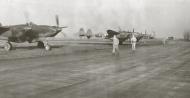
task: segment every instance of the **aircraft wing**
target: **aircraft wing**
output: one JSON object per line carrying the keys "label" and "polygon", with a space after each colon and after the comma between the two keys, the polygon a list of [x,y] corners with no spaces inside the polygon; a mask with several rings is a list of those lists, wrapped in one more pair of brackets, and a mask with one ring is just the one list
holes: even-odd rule
{"label": "aircraft wing", "polygon": [[142,36],[137,36],[139,37],[135,37],[137,38],[137,42],[138,42],[144,37]]}
{"label": "aircraft wing", "polygon": [[118,35],[120,33],[112,30],[107,30],[107,32],[108,36],[106,37],[111,38],[115,35]]}
{"label": "aircraft wing", "polygon": [[9,30],[9,27],[1,27],[0,25],[0,34],[5,32]]}

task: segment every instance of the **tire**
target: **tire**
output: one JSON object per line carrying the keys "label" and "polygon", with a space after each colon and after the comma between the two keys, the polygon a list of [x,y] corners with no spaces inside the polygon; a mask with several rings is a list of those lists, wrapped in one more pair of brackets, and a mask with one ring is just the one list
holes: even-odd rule
{"label": "tire", "polygon": [[6,42],[8,43],[5,43],[4,48],[7,52],[8,51],[12,50],[12,44],[10,42]]}
{"label": "tire", "polygon": [[39,48],[43,48],[48,51],[50,51],[51,50],[51,46],[47,43],[49,42],[43,41],[45,42],[39,41],[37,45]]}
{"label": "tire", "polygon": [[43,42],[41,41],[40,41],[37,43],[37,47],[40,48],[44,48],[45,47]]}

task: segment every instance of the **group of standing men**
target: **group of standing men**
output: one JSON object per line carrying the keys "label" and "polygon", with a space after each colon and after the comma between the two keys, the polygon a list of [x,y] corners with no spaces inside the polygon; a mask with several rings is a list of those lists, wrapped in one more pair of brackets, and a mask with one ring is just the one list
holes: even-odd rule
{"label": "group of standing men", "polygon": [[[119,38],[118,40],[117,35],[114,35],[113,38],[113,47],[112,54],[117,55],[119,55]],[[137,40],[135,36],[134,35],[133,33],[132,36],[130,40],[131,42],[132,50],[135,51],[136,49],[136,44]]]}

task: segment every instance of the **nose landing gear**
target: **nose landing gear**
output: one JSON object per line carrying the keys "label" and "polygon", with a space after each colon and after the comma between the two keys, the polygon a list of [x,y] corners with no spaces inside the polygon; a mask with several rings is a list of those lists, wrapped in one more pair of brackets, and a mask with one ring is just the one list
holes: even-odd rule
{"label": "nose landing gear", "polygon": [[38,41],[37,45],[39,48],[43,48],[48,51],[52,50],[51,49],[51,46],[47,43],[49,42],[43,41],[45,42],[39,41]]}

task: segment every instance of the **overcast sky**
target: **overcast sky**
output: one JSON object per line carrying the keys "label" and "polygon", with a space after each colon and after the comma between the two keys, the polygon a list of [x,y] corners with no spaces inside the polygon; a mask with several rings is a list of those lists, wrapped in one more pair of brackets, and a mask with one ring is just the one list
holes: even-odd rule
{"label": "overcast sky", "polygon": [[4,25],[10,25],[24,23],[27,21],[31,21],[37,24],[55,25],[55,14],[58,14],[60,19],[60,24],[64,26],[70,27],[63,30],[68,34],[72,34],[77,32],[82,26],[86,31],[89,27],[95,33],[102,32],[106,32],[107,29],[111,29],[118,30],[120,26],[120,28],[124,30],[132,30],[134,27],[136,31],[143,32],[145,31],[145,29],[149,32],[156,32],[157,36],[161,37],[165,36],[169,36],[182,37],[183,31],[189,30],[190,24],[190,0],[0,0],[0,22]]}

